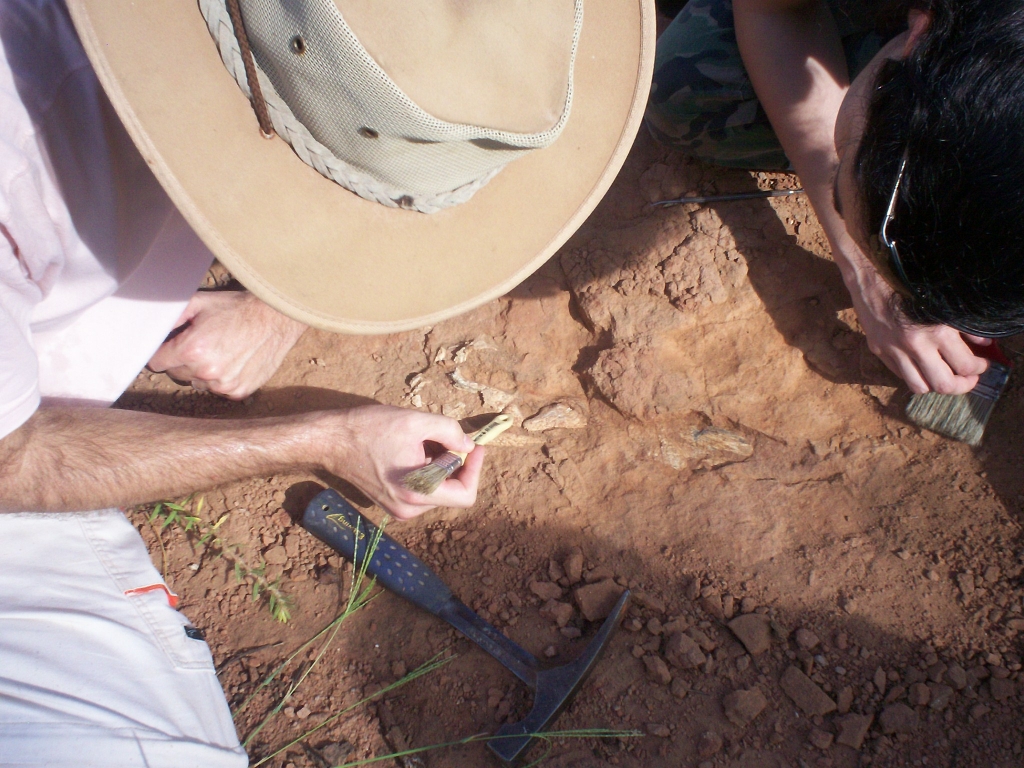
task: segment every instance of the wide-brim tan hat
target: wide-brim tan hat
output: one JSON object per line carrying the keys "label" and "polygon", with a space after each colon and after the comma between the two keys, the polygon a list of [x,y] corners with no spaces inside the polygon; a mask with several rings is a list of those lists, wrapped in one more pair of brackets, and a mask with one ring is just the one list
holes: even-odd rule
{"label": "wide-brim tan hat", "polygon": [[427,326],[505,294],[543,264],[591,213],[619,171],[639,128],[649,92],[654,57],[655,19],[653,0],[587,0],[575,50],[569,115],[553,143],[510,162],[465,202],[429,214],[368,201],[328,179],[300,160],[286,141],[261,137],[248,99],[225,68],[202,13],[188,0],[67,0],[72,18],[96,72],[127,130],[178,208],[218,259],[254,294],[285,314],[318,328],[351,333],[385,333]]}

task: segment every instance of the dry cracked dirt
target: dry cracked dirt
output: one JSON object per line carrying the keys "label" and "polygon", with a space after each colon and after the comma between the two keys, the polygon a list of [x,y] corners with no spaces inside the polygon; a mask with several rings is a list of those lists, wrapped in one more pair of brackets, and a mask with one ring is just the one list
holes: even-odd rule
{"label": "dry cracked dirt", "polygon": [[[944,766],[962,768],[1024,765],[1022,646],[1024,626],[1023,456],[1024,380],[1012,380],[989,425],[984,446],[977,450],[922,431],[902,416],[908,393],[869,352],[820,229],[804,197],[655,209],[648,203],[689,193],[722,193],[797,186],[796,177],[713,170],[656,145],[642,133],[616,184],[587,223],[546,266],[508,296],[432,328],[384,337],[347,337],[309,331],[268,386],[244,403],[229,403],[144,371],[119,407],[222,418],[263,416],[377,400],[468,419],[506,409],[518,422],[489,453],[478,502],[470,511],[440,509],[387,530],[442,575],[458,596],[528,650],[555,663],[573,658],[597,627],[609,595],[632,588],[635,600],[606,655],[557,727],[636,730],[639,735],[606,740],[562,739],[551,743],[544,765],[555,768]],[[530,698],[512,675],[441,622],[386,593],[347,621],[314,670],[249,748],[253,762],[441,652],[455,657],[446,666],[351,711],[264,764],[289,768],[319,768],[487,732],[523,714]],[[268,580],[278,580],[292,603],[292,619],[282,625],[252,593],[252,575],[237,582],[228,558],[174,524],[160,532],[139,509],[131,514],[192,621],[206,632],[230,703],[238,706],[283,659],[338,615],[350,573],[336,555],[292,522],[295,512],[329,477],[278,475],[222,487],[204,494],[204,526],[229,513],[217,533]],[[494,764],[482,744],[423,753],[388,765],[472,768]],[[244,738],[298,673],[292,668],[264,690],[236,722]],[[1019,361],[1024,342],[1009,340],[1007,354]],[[382,514],[349,493],[372,519]]]}

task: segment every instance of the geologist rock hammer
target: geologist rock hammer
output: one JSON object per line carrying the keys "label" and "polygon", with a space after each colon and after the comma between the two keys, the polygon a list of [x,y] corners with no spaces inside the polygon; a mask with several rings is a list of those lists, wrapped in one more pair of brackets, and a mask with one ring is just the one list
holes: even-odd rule
{"label": "geologist rock hammer", "polygon": [[[535,735],[546,730],[571,701],[597,663],[625,612],[630,592],[624,593],[585,650],[573,661],[555,668],[546,665],[497,630],[455,597],[445,583],[421,561],[387,535],[382,535],[366,570],[378,583],[448,623],[489,654],[533,690],[533,707],[525,718],[515,723],[505,723],[487,744],[492,752],[506,764],[515,765],[527,751]],[[303,527],[350,560],[364,558],[369,544],[377,534],[377,527],[363,516],[335,491],[329,489],[317,495],[308,505],[302,519]]]}

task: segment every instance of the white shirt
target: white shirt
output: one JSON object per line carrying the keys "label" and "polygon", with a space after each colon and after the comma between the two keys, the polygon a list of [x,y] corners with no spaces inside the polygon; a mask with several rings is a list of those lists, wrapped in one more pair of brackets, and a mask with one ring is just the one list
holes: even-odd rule
{"label": "white shirt", "polygon": [[0,0],[0,438],[10,433],[31,416],[43,397],[71,399],[83,404],[110,404],[125,390],[174,325],[213,259],[210,253],[184,221],[142,160],[107,100],[80,45],[63,4],[49,0]]}

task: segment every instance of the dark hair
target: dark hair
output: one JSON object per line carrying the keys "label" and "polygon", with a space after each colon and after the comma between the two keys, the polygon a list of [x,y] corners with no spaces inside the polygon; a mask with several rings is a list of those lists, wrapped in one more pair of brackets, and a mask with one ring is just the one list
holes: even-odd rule
{"label": "dark hair", "polygon": [[879,232],[905,152],[907,161],[889,234],[896,241],[909,295],[900,299],[902,311],[911,322],[967,326],[982,334],[995,336],[1024,331],[1024,0],[934,0],[915,5],[933,13],[929,30],[907,59],[887,61],[880,71],[869,106],[867,124],[855,161],[855,172],[866,206],[869,234]]}

